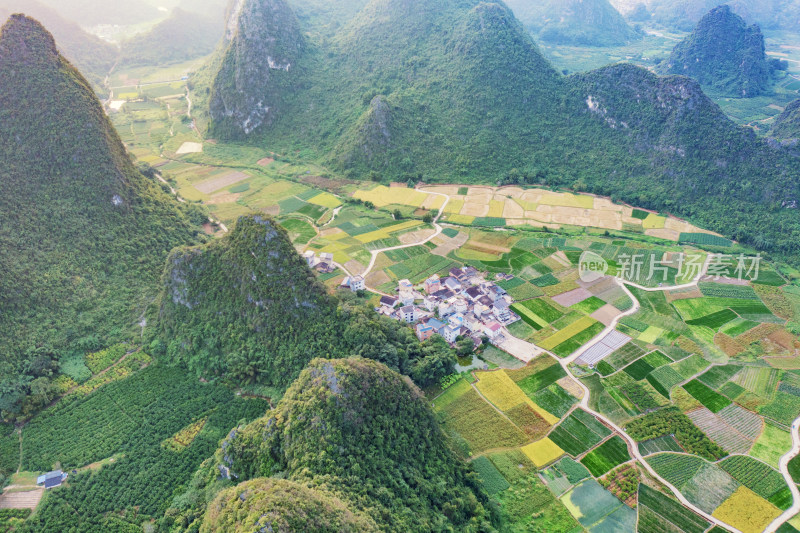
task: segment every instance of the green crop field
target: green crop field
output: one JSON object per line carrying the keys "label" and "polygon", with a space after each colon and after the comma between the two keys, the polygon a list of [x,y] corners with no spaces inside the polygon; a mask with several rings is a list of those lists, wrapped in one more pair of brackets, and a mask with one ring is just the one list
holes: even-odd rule
{"label": "green crop field", "polygon": [[470,463],[473,468],[477,473],[487,491],[491,495],[509,488],[510,484],[508,482],[488,458],[482,456],[477,458]]}
{"label": "green crop field", "polygon": [[621,369],[645,354],[645,351],[636,344],[632,342],[629,342],[606,358],[605,361],[617,370]]}
{"label": "green crop field", "polygon": [[731,400],[717,393],[701,382],[695,379],[687,383],[683,386],[684,390],[696,399],[713,413],[717,413],[726,407],[731,404]]}
{"label": "green crop field", "polygon": [[674,369],[670,366],[664,366],[655,370],[648,375],[646,379],[654,388],[666,398],[670,398],[670,391],[681,382],[685,379]]}
{"label": "green crop field", "polygon": [[723,310],[695,319],[687,320],[687,324],[691,325],[704,326],[716,330],[728,323],[738,318],[738,315],[729,309],[723,309]]}
{"label": "green crop field", "polygon": [[785,481],[780,473],[766,464],[751,457],[737,455],[725,459],[718,465],[740,483],[750,489],[757,494],[767,499],[773,495],[786,487]]}
{"label": "green crop field", "polygon": [[587,454],[580,462],[596,477],[601,476],[618,465],[630,460],[630,456],[625,442],[620,436],[614,436]]}
{"label": "green crop field", "polygon": [[662,452],[682,452],[683,450],[673,436],[669,435],[659,437],[639,443],[639,451],[644,455],[650,455]]}
{"label": "green crop field", "polygon": [[635,380],[641,380],[645,378],[648,374],[654,370],[654,367],[649,364],[644,358],[642,358],[624,368],[624,372],[631,376]]}
{"label": "green crop field", "polygon": [[593,479],[589,479],[574,488],[560,499],[567,508],[583,526],[588,528],[600,522],[623,505],[620,501]]}
{"label": "green crop field", "polygon": [[713,366],[701,375],[699,376],[698,380],[715,390],[719,389],[721,387],[738,372],[741,370],[742,366],[731,364],[718,366]]}
{"label": "green crop field", "polygon": [[557,384],[553,384],[534,393],[532,399],[537,405],[559,418],[563,417],[568,413],[570,409],[578,400]]}
{"label": "green crop field", "polygon": [[593,417],[584,411],[577,409],[568,417],[561,422],[550,434],[550,439],[570,455],[576,456],[580,455],[594,446],[610,434],[610,430],[600,423]]}
{"label": "green crop field", "polygon": [[[656,520],[666,521],[672,524],[681,531],[688,533],[702,533],[709,528],[710,523],[675,500],[656,490],[644,484],[639,485],[638,503],[657,515]],[[662,533],[670,530],[657,523],[652,523],[646,520],[649,525],[642,529],[641,508],[639,529],[640,533]]]}
{"label": "green crop field", "polygon": [[647,460],[656,472],[670,483],[680,490],[697,473],[704,463],[699,457],[687,455],[668,453],[662,453],[648,458]]}

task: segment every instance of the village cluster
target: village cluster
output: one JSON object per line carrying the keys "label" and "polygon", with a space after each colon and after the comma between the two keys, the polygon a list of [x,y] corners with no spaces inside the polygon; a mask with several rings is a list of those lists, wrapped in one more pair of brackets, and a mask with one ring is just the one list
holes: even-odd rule
{"label": "village cluster", "polygon": [[[495,344],[504,341],[505,327],[521,319],[509,309],[514,300],[496,283],[486,280],[484,275],[472,267],[450,269],[448,277],[432,276],[416,287],[407,279],[399,280],[396,297],[385,295],[381,297],[379,306],[375,308],[378,313],[414,326],[417,337],[422,341],[438,334],[453,346],[458,338],[471,338],[476,346],[481,344],[485,337]],[[354,290],[363,290],[363,280],[357,275],[342,282]]]}

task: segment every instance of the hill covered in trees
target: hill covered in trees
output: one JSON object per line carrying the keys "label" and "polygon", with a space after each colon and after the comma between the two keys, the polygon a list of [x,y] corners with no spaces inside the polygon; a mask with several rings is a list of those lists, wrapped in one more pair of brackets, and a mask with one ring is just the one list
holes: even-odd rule
{"label": "hill covered in trees", "polygon": [[640,39],[641,35],[631,27],[627,23],[620,13],[606,0],[550,0],[542,2],[532,2],[528,0],[509,0],[505,3],[512,9],[519,20],[545,41],[557,44],[587,46],[619,46]]}
{"label": "hill covered in trees", "polygon": [[[525,183],[572,187],[689,218],[725,235],[788,257],[797,257],[800,216],[788,206],[797,205],[800,170],[787,154],[774,150],[748,130],[735,126],[698,88],[683,79],[667,78],[660,82],[641,69],[613,68],[578,76],[562,77],[542,56],[529,34],[505,5],[471,0],[370,0],[362,10],[334,28],[322,24],[319,8],[306,6],[302,20],[281,0],[245,0],[240,12],[231,14],[227,43],[195,81],[201,128],[205,123],[211,136],[245,141],[279,151],[303,149],[304,157],[329,166],[347,177],[376,176],[383,179],[458,182]],[[658,99],[635,99],[618,107],[639,113],[615,122],[595,109],[594,100],[619,101],[619,96],[648,91],[653,83],[660,85],[672,104],[666,117]],[[258,17],[269,17],[279,13],[280,27],[259,26]],[[730,198],[737,198],[745,220],[728,209]],[[692,147],[710,143],[720,148],[707,153]],[[657,139],[662,151],[653,151],[643,138]],[[236,30],[256,23],[262,33]],[[348,11],[337,8],[335,16],[344,21]],[[588,79],[604,80],[585,91]],[[756,173],[749,161],[761,162]],[[689,88],[684,95],[669,92]],[[641,117],[663,117],[651,122]]]}
{"label": "hill covered in trees", "polygon": [[[132,163],[87,81],[59,53],[52,37],[36,20],[14,14],[0,31],[0,182],[4,188],[0,200],[0,304],[0,377],[0,410],[9,418],[48,399],[49,378],[58,373],[58,360],[70,353],[92,351],[140,333],[144,312],[158,292],[158,275],[171,248],[198,241],[202,214],[177,206],[153,179],[143,176]],[[28,397],[34,379],[40,394]]]}
{"label": "hill covered in trees", "polygon": [[219,20],[181,9],[175,8],[169,18],[155,26],[149,31],[135,36],[121,45],[120,68],[141,65],[157,65],[182,62],[209,54],[214,50],[223,32],[223,23]]}
{"label": "hill covered in trees", "polygon": [[664,73],[684,75],[692,77],[711,90],[731,97],[749,97],[758,96],[768,90],[772,79],[772,68],[766,57],[764,38],[758,25],[749,26],[725,4],[714,9],[702,18],[693,32],[675,47],[669,59],[660,67]]}
{"label": "hill covered in trees", "polygon": [[772,127],[770,134],[771,136],[786,140],[795,139],[800,139],[800,98],[790,103],[776,119]]}
{"label": "hill covered in trees", "polygon": [[106,75],[115,63],[118,52],[116,47],[85,31],[76,23],[63,17],[55,10],[36,0],[0,0],[0,20],[5,21],[14,13],[23,13],[38,20],[53,34],[59,49],[64,56],[80,70],[82,74],[95,84],[100,85]]}
{"label": "hill covered in trees", "polygon": [[344,357],[356,355],[378,360],[414,378],[418,384],[427,385],[452,372],[455,358],[447,345],[435,340],[420,344],[412,332],[395,321],[379,317],[355,300],[341,300],[330,295],[294,249],[284,229],[268,218],[256,215],[241,218],[232,232],[224,238],[201,247],[178,249],[171,254],[163,281],[158,338],[152,348],[171,362],[186,364],[190,370],[206,378],[223,377],[237,384],[256,384],[273,387],[282,392],[314,357]]}
{"label": "hill covered in trees", "polygon": [[[191,531],[202,520],[201,531],[220,532],[236,521],[266,530],[278,530],[277,525],[288,522],[308,526],[313,517],[298,517],[301,507],[320,508],[345,530],[355,524],[362,530],[407,531],[486,531],[491,529],[487,497],[474,473],[455,455],[420,391],[406,379],[377,362],[360,359],[332,360],[316,359],[303,371],[276,407],[263,418],[232,431],[214,458],[204,464],[187,492],[177,497],[175,503],[194,502],[183,509],[173,504],[161,525],[176,531]],[[284,497],[294,504],[279,506]]]}

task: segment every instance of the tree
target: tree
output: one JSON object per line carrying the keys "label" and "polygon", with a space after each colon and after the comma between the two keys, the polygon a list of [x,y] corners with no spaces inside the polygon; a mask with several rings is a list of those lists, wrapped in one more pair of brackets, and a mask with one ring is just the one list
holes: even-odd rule
{"label": "tree", "polygon": [[423,216],[423,222],[430,224],[433,220],[433,217],[431,213],[429,212]]}
{"label": "tree", "polygon": [[457,339],[455,347],[456,347],[456,354],[461,357],[469,355],[473,352],[475,347],[473,338],[468,337],[462,337]]}
{"label": "tree", "polygon": [[395,220],[399,220],[403,218],[401,211],[399,209],[395,209],[393,212],[393,215]]}

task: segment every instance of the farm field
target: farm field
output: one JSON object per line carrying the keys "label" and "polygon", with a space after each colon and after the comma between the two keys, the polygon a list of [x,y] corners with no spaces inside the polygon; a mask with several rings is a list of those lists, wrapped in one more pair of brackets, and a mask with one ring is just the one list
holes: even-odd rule
{"label": "farm field", "polygon": [[[407,279],[417,286],[434,273],[444,277],[452,267],[473,266],[515,298],[511,310],[523,319],[508,328],[508,333],[546,350],[564,361],[635,304],[613,276],[624,274],[626,257],[643,255],[645,268],[665,266],[663,279],[628,278],[650,288],[692,280],[679,266],[678,254],[695,253],[704,259],[710,245],[735,255],[747,249],[681,220],[588,195],[534,188],[433,184],[414,189],[406,185],[345,180],[293,153],[278,154],[256,146],[227,145],[201,139],[182,119],[187,107],[178,83],[144,89],[149,101],[129,102],[111,116],[129,150],[142,162],[153,166],[181,197],[229,227],[245,213],[260,212],[276,218],[298,250],[332,254],[340,269],[320,277],[332,289],[348,273],[364,273],[374,250],[415,244],[378,254],[366,286],[393,296],[399,280]],[[766,264],[758,283],[705,279],[690,289],[651,292],[629,287],[642,310],[621,320],[615,331],[626,341],[567,367],[589,391],[589,407],[620,426],[637,441],[640,451],[703,508],[749,527],[734,511],[735,503],[752,501],[767,517],[766,505],[786,505],[786,492],[774,468],[791,443],[785,428],[800,412],[800,381],[786,370],[800,369],[800,354],[792,328],[800,321],[800,293],[791,295],[788,273]],[[468,458],[495,502],[521,524],[535,516],[552,531],[570,531],[581,526],[591,531],[706,531],[709,524],[666,496],[640,484],[637,511],[621,503],[596,480],[630,460],[625,443],[598,419],[574,405],[585,392],[550,355],[537,356],[529,365],[488,344],[477,361],[496,371],[468,373],[432,401],[436,415],[459,453]],[[100,395],[84,403],[93,428],[104,438],[65,453],[46,444],[23,459],[32,465],[82,464],[122,445],[124,434],[103,433],[120,416],[107,414]],[[205,410],[174,424],[156,443],[164,450],[202,445],[212,419]],[[101,355],[61,362],[76,382],[93,387],[85,376],[108,364]],[[609,276],[592,282],[582,281],[577,267],[587,250],[607,261]],[[441,209],[443,232],[424,245],[416,244],[434,233],[428,219]],[[44,440],[42,427],[35,421],[26,429],[35,443]],[[13,445],[13,439],[3,435],[0,446]],[[703,495],[702,484],[714,487]]]}

